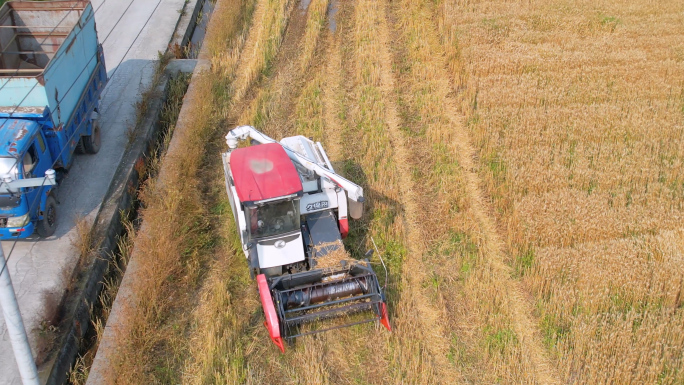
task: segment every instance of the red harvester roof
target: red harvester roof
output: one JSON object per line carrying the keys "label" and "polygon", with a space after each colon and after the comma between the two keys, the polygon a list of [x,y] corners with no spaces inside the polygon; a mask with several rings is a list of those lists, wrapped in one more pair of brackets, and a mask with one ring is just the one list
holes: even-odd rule
{"label": "red harvester roof", "polygon": [[302,191],[302,185],[297,170],[281,145],[277,143],[269,143],[233,150],[230,156],[230,166],[238,196],[241,202],[251,202],[291,195]]}

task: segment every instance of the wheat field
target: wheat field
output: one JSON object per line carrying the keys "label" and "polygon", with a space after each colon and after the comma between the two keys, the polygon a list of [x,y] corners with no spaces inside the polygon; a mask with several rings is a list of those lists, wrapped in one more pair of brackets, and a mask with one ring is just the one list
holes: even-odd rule
{"label": "wheat field", "polygon": [[684,241],[681,222],[684,197],[683,159],[684,151],[684,59],[683,55],[684,5],[679,2],[579,2],[484,3],[467,5],[445,2],[438,7],[442,42],[453,63],[454,83],[467,90],[461,104],[473,140],[477,143],[483,185],[492,200],[501,233],[506,240],[510,262],[533,297],[538,326],[546,349],[556,362],[559,377],[566,382],[595,383],[681,383],[683,341],[678,332],[682,324],[681,300]]}
{"label": "wheat field", "polygon": [[[151,185],[142,218],[160,228],[134,245],[149,255],[168,239],[173,248],[163,256],[175,269],[169,273],[146,261],[157,276],[142,303],[155,311],[132,310],[132,323],[119,349],[118,383],[257,384],[453,384],[492,383],[521,384],[682,383],[684,235],[684,2],[392,0],[219,0],[207,36],[211,70],[198,80],[204,97],[188,101],[207,116],[193,123],[193,134],[184,139],[200,155],[175,189]],[[220,156],[228,129],[249,123],[275,139],[301,134],[322,142],[336,169],[363,187],[369,201],[363,220],[351,221],[347,249],[358,257],[375,241],[389,267],[388,302],[393,330],[390,334],[373,323],[299,339],[282,354],[271,344],[262,322],[261,307],[239,243],[225,191]],[[213,235],[201,241],[183,224],[193,220]],[[186,221],[161,225],[170,212]],[[168,193],[174,205],[158,198]]]}

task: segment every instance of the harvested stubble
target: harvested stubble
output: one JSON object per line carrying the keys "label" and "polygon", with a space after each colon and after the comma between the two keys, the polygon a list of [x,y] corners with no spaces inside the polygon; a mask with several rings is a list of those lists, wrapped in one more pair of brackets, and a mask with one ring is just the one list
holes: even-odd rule
{"label": "harvested stubble", "polygon": [[233,99],[233,104],[241,101],[253,84],[272,63],[280,49],[283,34],[287,24],[288,18],[292,11],[295,1],[290,0],[282,1],[258,1],[253,17],[254,21],[250,35],[241,57],[246,63],[239,66],[236,74]]}

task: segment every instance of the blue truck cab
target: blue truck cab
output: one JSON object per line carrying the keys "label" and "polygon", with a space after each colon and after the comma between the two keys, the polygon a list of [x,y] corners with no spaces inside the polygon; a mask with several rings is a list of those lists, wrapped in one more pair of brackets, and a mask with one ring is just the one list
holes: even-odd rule
{"label": "blue truck cab", "polygon": [[107,76],[102,48],[98,42],[93,9],[89,1],[51,1],[47,2],[7,2],[0,9],[0,86],[0,239],[27,238],[35,232],[44,237],[52,235],[57,227],[57,203],[54,192],[57,186],[55,170],[64,172],[71,166],[75,153],[96,154],[100,147],[101,134],[98,119],[98,107],[100,95],[107,81]]}

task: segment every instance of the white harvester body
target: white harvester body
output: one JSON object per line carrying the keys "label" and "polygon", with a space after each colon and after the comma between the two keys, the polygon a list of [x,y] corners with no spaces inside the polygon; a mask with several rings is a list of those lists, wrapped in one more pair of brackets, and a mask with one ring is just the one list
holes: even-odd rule
{"label": "white harvester body", "polygon": [[[294,166],[302,186],[301,193],[284,190],[288,194],[273,196],[279,194],[268,191],[264,199],[254,200],[240,199],[235,182],[237,170],[231,169],[231,153],[236,147],[222,154],[227,191],[239,231],[245,256],[249,259],[251,246],[257,248],[259,270],[291,265],[306,259],[300,227],[288,226],[285,219],[282,228],[271,228],[272,236],[256,239],[261,226],[266,226],[265,222],[256,221],[257,228],[249,227],[247,221],[252,217],[246,211],[250,210],[245,204],[258,207],[254,211],[277,203],[281,205],[298,205],[298,209],[291,207],[290,217],[294,217],[297,211],[302,216],[325,211],[331,212],[337,220],[341,237],[346,237],[348,230],[348,209],[346,189],[352,190],[355,198],[354,203],[360,206],[363,200],[361,187],[336,174],[322,146],[303,136],[295,136],[282,139],[279,143],[248,126],[241,126],[227,134],[228,142],[236,145],[238,141],[230,141],[238,134],[251,136],[253,141],[257,141],[261,144],[280,144]],[[254,175],[258,175],[273,171],[288,173],[287,167],[284,171],[274,170],[272,163],[278,163],[281,159],[270,151],[260,160],[250,157],[247,161],[249,169],[244,177],[254,179]],[[263,186],[255,187],[264,191]]]}

